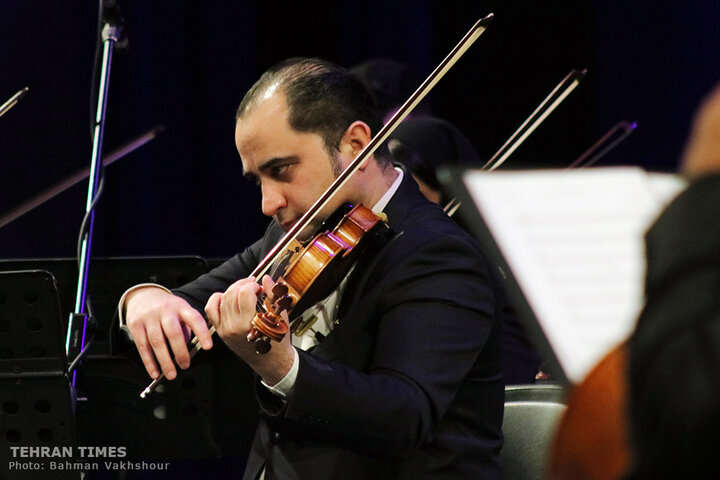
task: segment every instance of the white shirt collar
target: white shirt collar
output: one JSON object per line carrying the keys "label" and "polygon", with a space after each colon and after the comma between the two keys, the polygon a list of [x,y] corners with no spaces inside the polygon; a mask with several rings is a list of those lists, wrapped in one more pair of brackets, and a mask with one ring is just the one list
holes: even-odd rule
{"label": "white shirt collar", "polygon": [[399,168],[395,167],[394,168],[398,174],[398,175],[391,186],[372,208],[373,213],[377,214],[383,210],[387,205],[399,187],[402,181],[404,174],[403,170]]}

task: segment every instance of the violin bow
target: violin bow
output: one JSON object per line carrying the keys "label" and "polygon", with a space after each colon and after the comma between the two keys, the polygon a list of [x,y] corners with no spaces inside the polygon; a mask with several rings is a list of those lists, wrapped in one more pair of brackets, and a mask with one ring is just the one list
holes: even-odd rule
{"label": "violin bow", "polygon": [[13,107],[26,95],[29,90],[27,86],[22,89],[13,95],[13,96],[0,106],[0,117],[2,116]]}
{"label": "violin bow", "polygon": [[[492,13],[477,21],[459,42],[391,118],[368,143],[365,147],[309,209],[268,253],[265,257],[256,267],[250,275],[259,280],[270,268],[278,255],[285,251],[292,244],[296,242],[302,231],[306,229],[318,216],[322,209],[326,207],[337,193],[360,168],[360,167],[389,136],[404,119],[454,65],[484,32],[494,16]],[[144,398],[155,389],[164,377],[163,373],[141,392],[140,397]],[[189,353],[191,359],[200,349],[198,339],[195,335],[188,345],[193,347]],[[214,334],[215,329],[213,325],[209,329],[210,335]]]}
{"label": "violin bow", "polygon": [[[493,171],[502,165],[507,159],[524,141],[557,107],[579,84],[585,76],[588,70],[585,69],[581,70],[573,70],[558,84],[525,121],[480,170],[486,171]],[[462,203],[453,197],[442,209],[450,216],[454,214]]]}
{"label": "violin bow", "polygon": [[492,21],[493,15],[491,14],[476,22],[470,30],[409,98],[329,187],[257,266],[251,275],[257,278],[266,273],[272,264],[277,254],[285,249],[298,238],[299,234],[312,222],[316,219],[321,210],[330,202],[340,188],[345,185],[352,175],[358,171],[360,167],[390,135],[400,123],[416,106],[469,48],[485,30],[488,24]]}
{"label": "violin bow", "polygon": [[637,127],[637,122],[630,123],[624,120],[621,120],[607,132],[600,139],[581,155],[571,164],[566,169],[584,168],[591,166],[629,136]]}
{"label": "violin bow", "polygon": [[482,170],[492,171],[501,166],[505,161],[522,143],[567,96],[578,86],[580,81],[585,77],[587,71],[572,70],[551,92],[528,118],[482,168]]}
{"label": "violin bow", "polygon": [[[77,171],[56,184],[43,191],[9,211],[0,216],[0,228],[13,221],[77,184],[88,177],[90,173],[90,166]],[[104,156],[102,160],[104,168],[129,154],[152,140],[165,130],[163,125],[158,125],[131,140]]]}

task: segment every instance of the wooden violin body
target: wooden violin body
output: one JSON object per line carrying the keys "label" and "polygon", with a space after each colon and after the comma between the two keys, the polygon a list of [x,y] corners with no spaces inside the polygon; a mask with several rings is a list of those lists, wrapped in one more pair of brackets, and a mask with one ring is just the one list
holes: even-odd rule
{"label": "wooden violin body", "polygon": [[[299,315],[309,307],[329,295],[337,286],[350,269],[358,256],[372,240],[385,236],[389,229],[383,217],[376,215],[364,205],[344,205],[321,226],[321,233],[316,234],[304,247],[296,246],[294,251],[290,252],[289,264],[280,275],[270,295],[264,298],[252,322],[254,329],[247,338],[255,343],[257,352],[261,354],[270,350],[270,340],[280,341],[289,331],[293,332],[299,327]],[[287,312],[290,322],[290,327],[282,317],[282,312]],[[336,226],[331,230],[324,229],[327,224]]]}

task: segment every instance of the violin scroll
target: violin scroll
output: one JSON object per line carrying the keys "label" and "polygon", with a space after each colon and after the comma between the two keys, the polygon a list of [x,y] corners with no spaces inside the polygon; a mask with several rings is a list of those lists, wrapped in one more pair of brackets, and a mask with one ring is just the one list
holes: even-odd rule
{"label": "violin scroll", "polygon": [[293,298],[288,295],[288,287],[283,283],[276,283],[272,290],[272,297],[266,297],[263,302],[263,311],[256,313],[252,321],[251,321],[253,328],[248,335],[248,341],[255,342],[255,346],[257,354],[263,354],[268,352],[271,347],[270,340],[280,342],[288,332],[289,328],[288,324],[282,316],[282,312],[288,312],[291,308],[293,304]]}

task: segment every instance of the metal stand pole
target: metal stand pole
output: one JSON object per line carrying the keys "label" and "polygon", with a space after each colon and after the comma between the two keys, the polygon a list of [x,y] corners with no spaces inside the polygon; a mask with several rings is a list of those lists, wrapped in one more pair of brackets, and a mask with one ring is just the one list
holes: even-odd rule
{"label": "metal stand pole", "polygon": [[94,209],[101,168],[102,149],[106,107],[113,50],[115,44],[119,39],[121,27],[106,22],[102,30],[103,54],[100,77],[97,106],[94,129],[89,182],[86,206],[87,229],[83,235],[78,263],[78,275],[77,292],[74,313],[70,314],[65,346],[67,358],[72,367],[72,371],[68,371],[68,375],[72,374],[72,385],[75,385],[77,362],[73,361],[81,352],[85,346],[88,318],[85,311],[86,305],[87,283],[94,218]]}

